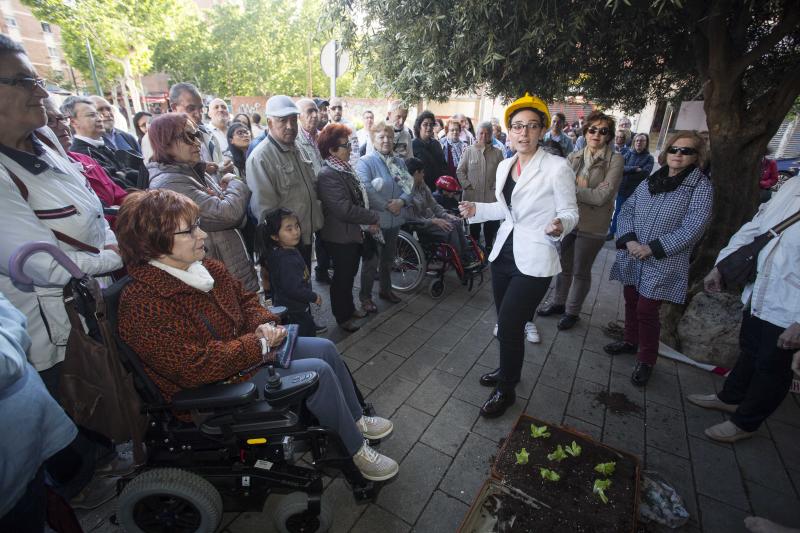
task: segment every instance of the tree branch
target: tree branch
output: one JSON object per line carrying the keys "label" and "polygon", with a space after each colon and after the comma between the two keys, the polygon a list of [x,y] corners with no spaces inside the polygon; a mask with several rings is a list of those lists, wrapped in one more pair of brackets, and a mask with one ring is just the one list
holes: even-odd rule
{"label": "tree branch", "polygon": [[770,51],[791,31],[795,30],[800,23],[800,9],[789,9],[789,0],[782,3],[783,18],[763,40],[757,44],[748,52],[742,55],[739,60],[732,65],[732,70],[736,72],[737,76],[744,72],[747,67],[755,62],[764,55]]}

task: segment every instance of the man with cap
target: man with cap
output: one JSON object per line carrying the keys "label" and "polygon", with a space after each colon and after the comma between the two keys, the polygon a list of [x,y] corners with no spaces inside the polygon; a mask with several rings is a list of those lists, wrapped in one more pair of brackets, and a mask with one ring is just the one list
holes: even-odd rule
{"label": "man with cap", "polygon": [[298,117],[301,111],[287,95],[274,95],[267,102],[265,113],[267,117],[268,133],[267,138],[253,149],[246,163],[246,182],[252,192],[250,207],[252,214],[261,220],[265,211],[278,207],[284,207],[292,210],[297,214],[302,230],[302,242],[298,247],[307,265],[311,270],[311,248],[312,234],[323,227],[323,216],[321,206],[316,193],[316,177],[311,163],[298,148],[295,142],[298,134]]}
{"label": "man with cap", "polygon": [[319,114],[317,127],[320,131],[328,124],[329,120],[328,109],[329,105],[329,101],[319,97],[315,97],[314,101],[318,109],[318,114]]}
{"label": "man with cap", "polygon": [[344,102],[342,98],[336,97],[332,97],[330,103],[329,111],[329,116],[332,123],[339,123],[348,126],[352,132],[349,141],[351,145],[350,158],[349,162],[354,168],[361,154],[360,153],[359,139],[355,131],[354,125],[347,120],[343,118],[343,106]]}

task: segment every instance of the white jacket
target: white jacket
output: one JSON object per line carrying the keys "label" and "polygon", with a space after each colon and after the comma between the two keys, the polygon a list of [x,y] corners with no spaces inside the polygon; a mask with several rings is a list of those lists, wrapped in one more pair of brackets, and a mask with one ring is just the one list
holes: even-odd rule
{"label": "white jacket", "polygon": [[476,203],[476,215],[468,222],[477,223],[492,220],[503,220],[497,234],[489,260],[495,260],[509,234],[513,231],[513,247],[516,266],[523,274],[538,277],[546,277],[556,275],[561,271],[559,258],[555,243],[561,239],[548,236],[544,230],[554,218],[560,218],[563,226],[562,236],[572,231],[578,223],[578,208],[576,198],[575,175],[564,158],[558,157],[539,149],[524,169],[513,190],[510,211],[503,195],[503,189],[511,170],[517,161],[518,155],[501,161],[497,169],[495,191],[496,203]]}
{"label": "white jacket", "polygon": [[[67,158],[54,135],[45,127],[38,131],[47,136],[58,150],[42,145],[44,153],[38,158],[50,168],[38,173],[31,172],[6,155],[0,152],[0,225],[4,232],[0,245],[0,289],[16,308],[26,315],[32,344],[29,353],[29,360],[38,371],[45,370],[63,360],[70,327],[62,299],[62,290],[71,276],[47,254],[37,253],[26,262],[25,272],[35,281],[35,292],[26,292],[14,285],[9,277],[8,265],[11,255],[20,245],[34,241],[44,241],[58,245],[85,273],[96,275],[120,269],[123,261],[116,252],[104,249],[105,245],[116,244],[116,239],[104,218],[102,205],[85,178]],[[76,249],[55,239],[52,228],[102,251],[98,255]],[[26,202],[7,171],[12,171],[28,188],[28,198]]]}
{"label": "white jacket", "polygon": [[[745,306],[750,305],[752,315],[777,326],[785,328],[796,322],[800,323],[800,221],[787,229],[776,239],[772,239],[761,251],[758,258],[756,282],[745,286],[742,295],[742,302]],[[762,204],[753,219],[742,226],[731,238],[727,246],[721,250],[717,258],[716,264],[742,246],[750,243],[758,236],[800,210],[800,178],[796,177],[787,181],[772,198],[769,202]]]}

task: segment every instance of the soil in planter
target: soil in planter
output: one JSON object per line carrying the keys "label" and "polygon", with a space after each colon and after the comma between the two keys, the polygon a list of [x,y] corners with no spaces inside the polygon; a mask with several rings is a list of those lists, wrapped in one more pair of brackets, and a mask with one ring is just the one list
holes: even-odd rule
{"label": "soil in planter", "polygon": [[[513,531],[538,531],[552,533],[568,532],[573,533],[621,533],[633,531],[635,522],[636,464],[634,459],[605,448],[585,439],[579,438],[556,427],[548,426],[551,437],[535,439],[530,435],[530,423],[522,422],[509,436],[506,445],[495,466],[495,471],[503,477],[502,482],[516,488],[550,507],[538,509],[517,503],[519,510],[513,509],[515,504],[508,502],[508,512],[518,512]],[[596,464],[616,461],[615,473],[608,478],[612,480],[612,486],[604,492],[610,501],[605,505],[592,491],[594,480],[608,477],[593,471]],[[570,456],[560,462],[547,460],[547,455],[555,450],[559,444],[566,448],[574,439],[582,448],[582,453],[576,458]],[[559,481],[553,482],[543,479],[538,471],[540,467],[551,469],[561,476]],[[516,464],[515,453],[525,447],[529,455],[529,463],[522,465]],[[530,529],[524,528],[519,524],[530,524]]]}

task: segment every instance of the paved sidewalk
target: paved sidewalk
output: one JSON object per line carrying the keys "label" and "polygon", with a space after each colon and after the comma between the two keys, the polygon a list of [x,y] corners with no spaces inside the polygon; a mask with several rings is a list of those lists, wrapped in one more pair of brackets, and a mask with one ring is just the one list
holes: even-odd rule
{"label": "paved sidewalk", "polygon": [[[332,326],[328,336],[336,340],[359,384],[379,413],[394,420],[396,430],[378,449],[400,462],[400,474],[382,487],[375,503],[358,505],[341,477],[331,480],[324,496],[334,505],[334,532],[385,533],[414,531],[443,533],[455,531],[488,473],[499,443],[522,411],[550,422],[570,426],[608,444],[640,456],[646,467],[662,474],[683,496],[692,518],[682,532],[730,533],[744,530],[742,519],[752,513],[800,528],[800,403],[792,394],[754,438],[732,446],[713,443],[703,435],[703,428],[723,420],[723,414],[698,408],[685,401],[686,394],[719,390],[723,379],[704,371],[661,358],[646,390],[635,388],[629,381],[634,356],[607,357],[601,347],[609,341],[598,327],[623,316],[620,284],[608,281],[614,251],[607,245],[594,265],[595,282],[576,328],[559,333],[554,318],[537,318],[542,344],[526,344],[526,357],[516,405],[498,420],[480,419],[478,409],[491,390],[478,384],[479,375],[496,367],[499,347],[492,335],[495,317],[490,281],[471,293],[450,278],[444,299],[435,302],[424,292],[403,296],[403,303],[391,306],[376,300],[382,311],[356,333],[346,337],[335,326],[329,310],[323,307],[318,318]],[[228,533],[273,532],[268,515],[258,513],[226,514],[221,530]],[[616,415],[594,399],[599,391],[621,392],[641,409],[637,414]],[[95,523],[109,508],[93,513]],[[110,531],[107,521],[100,529]]]}

